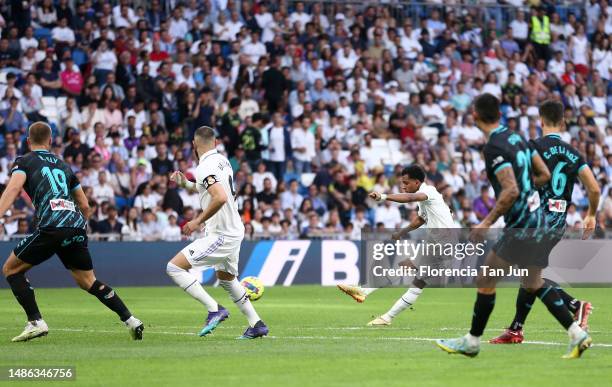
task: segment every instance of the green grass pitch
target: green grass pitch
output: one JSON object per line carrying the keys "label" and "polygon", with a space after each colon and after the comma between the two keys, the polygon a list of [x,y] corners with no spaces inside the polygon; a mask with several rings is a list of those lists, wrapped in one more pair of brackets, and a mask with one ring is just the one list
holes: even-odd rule
{"label": "green grass pitch", "polygon": [[[465,332],[470,322],[475,289],[426,289],[415,307],[399,316],[390,328],[365,328],[372,315],[383,313],[401,294],[403,289],[385,289],[373,294],[364,304],[358,304],[333,287],[295,286],[268,288],[262,299],[254,304],[270,330],[270,337],[257,340],[234,340],[245,330],[246,322],[221,289],[209,289],[212,295],[230,310],[231,316],[210,337],[196,337],[205,316],[204,308],[178,288],[118,288],[118,292],[135,315],[146,323],[145,337],[142,342],[133,342],[120,322],[93,297],[78,289],[36,289],[41,312],[50,327],[49,336],[26,343],[11,343],[10,339],[23,329],[25,317],[9,290],[0,290],[0,365],[76,366],[77,382],[44,382],[44,385],[151,386],[238,385],[261,386],[419,386],[438,385],[501,386],[522,385],[545,386],[608,385],[612,379],[612,289],[570,289],[572,294],[592,301],[596,307],[591,319],[591,329],[595,344],[580,360],[564,360],[559,357],[566,351],[567,336],[540,303],[536,304],[526,327],[526,343],[512,346],[483,345],[479,356],[473,359],[445,354],[434,345],[433,339],[457,336]],[[485,338],[498,334],[513,316],[515,289],[501,289]]]}

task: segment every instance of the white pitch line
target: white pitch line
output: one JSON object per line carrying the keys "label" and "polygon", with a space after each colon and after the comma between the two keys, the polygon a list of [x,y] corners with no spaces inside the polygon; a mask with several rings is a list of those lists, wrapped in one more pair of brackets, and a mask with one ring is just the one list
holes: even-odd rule
{"label": "white pitch line", "polygon": [[[535,333],[561,333],[566,332],[561,329],[528,329],[524,331]],[[469,327],[465,328],[444,327],[439,329],[442,331],[459,331],[464,332],[469,330]],[[589,333],[593,333],[597,334],[602,333],[608,334],[608,332],[592,330],[588,330]],[[505,331],[506,329],[493,328],[491,329],[487,328],[486,331]]]}
{"label": "white pitch line", "polygon": [[[58,328],[52,327],[48,330],[52,333],[54,331],[66,332],[87,333],[111,333],[109,334],[118,333],[123,334],[127,332],[126,330],[116,329],[118,330],[99,330],[72,328]],[[196,333],[181,332],[151,331],[145,328],[145,332],[148,334],[176,335],[196,335]],[[0,330],[11,330],[8,328],[4,327],[0,327]]]}
{"label": "white pitch line", "polygon": [[[438,340],[436,338],[420,337],[390,337],[380,336],[376,337],[366,336],[268,336],[267,339],[281,340],[285,339],[292,340],[366,340],[389,341],[404,341],[431,342]],[[120,330],[100,330],[69,328],[52,328],[51,331],[73,332],[84,333],[124,333]],[[196,336],[196,333],[190,332],[173,332],[163,331],[145,330],[145,334],[172,335],[177,335]],[[551,346],[566,346],[567,343],[540,341],[525,341],[521,344]],[[599,347],[612,348],[612,344],[606,343],[596,343],[592,346]],[[8,330],[8,328],[0,327],[1,330]],[[483,344],[489,344],[485,342]]]}
{"label": "white pitch line", "polygon": [[[373,331],[377,330],[384,331],[390,331],[407,332],[414,331],[416,328],[404,327],[391,327],[387,326],[381,327],[371,327],[363,325],[365,326],[326,327],[313,327],[315,326],[306,327],[284,326],[282,330],[306,330],[315,330],[319,331],[323,330],[334,331]],[[528,329],[528,333],[563,333],[563,329]],[[471,328],[443,327],[441,328],[435,328],[430,330],[443,332],[448,331],[453,331],[466,332]],[[193,328],[193,326],[187,325],[183,325],[181,326],[165,326],[166,329],[188,329]],[[237,329],[244,328],[244,325],[237,325],[223,324],[223,327],[228,328]],[[487,328],[487,331],[503,332],[506,329],[498,328]],[[589,333],[598,334],[609,334],[609,332],[589,330]]]}
{"label": "white pitch line", "polygon": [[[418,341],[433,342],[439,339],[434,338],[420,337],[366,337],[368,336],[360,337],[332,336],[270,336],[270,338],[277,339],[287,339],[310,340],[323,340],[328,339],[335,340],[360,339],[386,341]],[[567,343],[539,341],[523,341],[523,344],[553,346],[567,346]],[[599,347],[612,347],[612,344],[604,343],[597,343],[592,346]],[[482,344],[488,344],[490,343],[484,342]]]}

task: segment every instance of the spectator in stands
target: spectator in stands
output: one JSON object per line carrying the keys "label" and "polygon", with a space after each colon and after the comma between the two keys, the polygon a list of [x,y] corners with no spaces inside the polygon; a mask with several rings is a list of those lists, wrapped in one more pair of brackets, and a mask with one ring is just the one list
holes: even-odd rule
{"label": "spectator in stands", "polygon": [[286,161],[292,157],[292,153],[290,135],[289,131],[284,127],[284,120],[281,114],[275,113],[272,120],[272,127],[268,129],[268,158],[266,164],[277,180],[281,180],[283,178],[286,168]]}
{"label": "spectator in stands", "polygon": [[480,190],[480,196],[474,200],[473,208],[475,214],[479,221],[482,221],[489,213],[495,205],[495,199],[488,194],[490,190],[489,186],[482,186]]}
{"label": "spectator in stands", "polygon": [[[486,139],[472,121],[471,100],[486,90],[502,97],[502,123],[530,139],[541,134],[537,105],[546,98],[561,99],[566,107],[564,140],[574,143],[596,172],[606,191],[612,170],[609,73],[612,56],[609,35],[612,17],[596,2],[587,5],[585,14],[572,12],[573,5],[550,4],[528,16],[518,7],[515,18],[504,5],[483,2],[479,11],[459,4],[452,11],[434,4],[419,5],[419,12],[398,13],[387,3],[337,8],[308,3],[278,4],[228,3],[225,10],[194,0],[169,8],[158,0],[146,3],[124,0],[113,6],[94,0],[91,4],[44,0],[32,7],[32,15],[18,7],[0,7],[4,34],[0,40],[0,79],[0,121],[0,178],[1,182],[16,157],[28,150],[21,135],[32,120],[48,120],[60,132],[52,151],[63,156],[79,175],[89,199],[99,203],[96,222],[107,217],[107,200],[96,196],[100,176],[105,174],[119,208],[127,207],[136,197],[141,210],[143,182],[152,187],[148,206],[160,225],[170,224],[170,214],[158,206],[171,206],[180,225],[194,216],[193,208],[199,206],[198,196],[168,183],[166,174],[177,167],[192,178],[198,161],[190,148],[194,129],[203,125],[215,127],[223,144],[218,150],[226,154],[236,171],[235,181],[243,219],[269,235],[298,235],[308,223],[308,214],[314,210],[313,235],[338,214],[341,226],[355,238],[361,228],[373,226],[356,220],[355,210],[364,207],[364,220],[378,212],[368,213],[362,195],[374,186],[395,190],[397,168],[414,161],[424,166],[431,180],[437,181],[464,226],[478,222],[473,206],[486,179],[481,151]],[[308,193],[302,201],[307,210],[298,228],[293,207],[283,210],[282,196],[291,195],[291,179],[297,180],[297,194]],[[140,213],[135,212],[126,238],[139,239]],[[585,212],[584,192],[576,188],[573,203],[579,217]],[[17,108],[11,110],[11,98],[18,98]],[[306,138],[308,158],[301,146]],[[316,175],[310,183],[308,170]],[[92,17],[95,8],[102,17]]]}
{"label": "spectator in stands", "polygon": [[302,227],[301,236],[305,238],[316,238],[321,236],[324,231],[318,215],[315,211],[310,211],[307,215],[307,219],[306,223]]}
{"label": "spectator in stands", "polygon": [[149,183],[145,183],[142,188],[141,193],[135,197],[134,203],[134,207],[141,213],[145,210],[151,210],[155,208],[158,204],[157,196],[152,194],[152,188]]}
{"label": "spectator in stands", "polygon": [[251,124],[240,134],[240,141],[245,154],[245,158],[248,163],[251,170],[256,170],[258,165],[261,161],[262,151],[266,148],[263,144],[261,131],[263,126],[263,116],[259,113],[253,113],[251,120]]}
{"label": "spectator in stands", "polygon": [[296,121],[291,132],[291,143],[292,147],[294,168],[295,172],[299,174],[304,173],[309,173],[311,170],[311,163],[316,154],[315,153],[315,138],[313,134],[310,130],[311,123],[310,118],[303,116],[300,123],[300,121]]}
{"label": "spectator in stands", "polygon": [[390,201],[385,201],[384,203],[379,205],[375,210],[375,220],[376,224],[381,223],[385,229],[396,229],[402,222],[402,218],[398,206],[391,205]]}
{"label": "spectator in stands", "polygon": [[3,125],[6,132],[20,132],[25,131],[26,121],[23,115],[19,110],[19,100],[16,96],[12,96],[8,98],[9,103],[7,109],[0,111],[0,125]]}
{"label": "spectator in stands", "polygon": [[97,231],[102,234],[121,234],[123,228],[123,224],[118,220],[118,213],[117,209],[113,206],[109,206],[107,210],[107,218],[97,224]]}
{"label": "spectator in stands", "polygon": [[566,222],[569,227],[577,227],[578,224],[582,222],[583,219],[581,215],[577,212],[576,207],[577,206],[573,203],[568,206],[567,213]]}
{"label": "spectator in stands", "polygon": [[107,40],[101,40],[97,48],[92,54],[92,62],[96,79],[99,86],[108,81],[108,75],[114,72],[118,63],[116,54],[110,50]]}
{"label": "spectator in stands", "polygon": [[289,184],[289,190],[282,193],[280,197],[281,201],[281,205],[283,209],[287,208],[291,208],[295,211],[298,210],[302,202],[303,198],[298,192],[298,188],[299,186],[297,180],[291,180]]}
{"label": "spectator in stands", "polygon": [[108,181],[107,172],[103,170],[98,173],[98,180],[97,184],[92,187],[93,191],[93,197],[98,203],[107,202],[114,205],[115,200],[114,197],[114,190],[112,186]]}
{"label": "spectator in stands", "polygon": [[168,218],[168,223],[163,229],[161,233],[161,239],[165,241],[180,241],[182,237],[180,228],[177,224],[177,217],[172,213]]}
{"label": "spectator in stands", "polygon": [[168,154],[167,147],[165,143],[160,143],[155,146],[157,157],[151,160],[151,164],[153,172],[158,175],[166,175],[170,173],[174,170],[174,166],[172,161],[168,159]]}
{"label": "spectator in stands", "polygon": [[151,208],[145,208],[142,212],[142,222],[138,226],[142,235],[143,241],[154,241],[159,239],[161,234],[161,230],[157,221],[156,215],[153,212]]}

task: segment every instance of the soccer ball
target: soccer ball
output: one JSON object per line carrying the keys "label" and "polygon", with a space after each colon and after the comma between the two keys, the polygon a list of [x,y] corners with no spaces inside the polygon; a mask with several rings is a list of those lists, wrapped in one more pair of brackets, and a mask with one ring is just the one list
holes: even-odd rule
{"label": "soccer ball", "polygon": [[251,301],[255,301],[262,297],[265,288],[263,284],[259,278],[253,276],[249,276],[242,279],[241,284],[245,289]]}

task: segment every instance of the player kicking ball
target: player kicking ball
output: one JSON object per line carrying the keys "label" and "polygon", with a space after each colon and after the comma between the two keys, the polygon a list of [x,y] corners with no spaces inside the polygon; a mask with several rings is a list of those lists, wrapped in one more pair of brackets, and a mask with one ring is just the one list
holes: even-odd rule
{"label": "player kicking ball", "polygon": [[[401,177],[401,187],[402,193],[394,194],[385,194],[377,192],[370,193],[370,197],[378,202],[389,201],[400,203],[406,203],[417,202],[418,216],[405,228],[398,232],[393,234],[393,239],[400,239],[410,232],[423,226],[429,229],[450,229],[456,227],[450,209],[444,201],[443,196],[432,186],[425,183],[425,172],[421,166],[415,164],[403,169]],[[404,293],[386,313],[374,319],[366,325],[370,326],[388,326],[396,316],[414,304],[427,284],[424,279],[416,278],[409,289]],[[368,295],[379,288],[363,288],[358,286],[338,285],[339,289],[359,303],[364,302]],[[400,264],[415,267],[415,265],[409,260]]]}
{"label": "player kicking ball", "polygon": [[[564,124],[563,115],[564,109],[562,103],[554,101],[546,101],[539,107],[543,130],[543,137],[531,142],[532,147],[540,154],[552,174],[551,181],[539,189],[550,234],[546,249],[549,253],[562,238],[565,231],[568,205],[571,201],[573,186],[579,179],[586,189],[589,201],[588,213],[584,220],[584,230],[583,239],[588,239],[595,227],[596,221],[596,213],[600,197],[600,190],[597,182],[591,170],[577,150],[562,140],[560,136]],[[516,313],[514,319],[508,328],[500,336],[490,340],[491,344],[511,344],[520,343],[524,340],[523,327],[531,308],[535,301],[536,295],[521,287],[518,293],[516,303]],[[546,283],[556,288],[568,309],[573,313],[575,321],[584,329],[588,329],[588,318],[592,309],[591,303],[587,301],[581,301],[571,296],[552,281],[544,279]]]}
{"label": "player kicking ball", "polygon": [[[534,184],[541,187],[550,180],[550,173],[543,160],[537,152],[532,152],[528,144],[520,134],[500,125],[500,111],[499,100],[493,95],[486,93],[476,98],[474,104],[474,116],[477,125],[489,138],[483,150],[487,175],[493,186],[496,196],[495,206],[481,223],[472,229],[471,240],[482,240],[486,231],[494,224],[499,217],[504,216],[506,225],[501,236],[485,259],[485,265],[494,270],[507,270],[510,266],[515,265],[528,270],[528,275],[522,278],[521,286],[541,300],[549,311],[568,332],[569,340],[569,349],[563,357],[569,359],[580,357],[591,345],[592,339],[574,320],[555,287],[544,282],[541,275],[543,270],[548,264],[548,253],[542,254],[542,247],[545,247],[547,230],[545,215],[540,205],[540,198]],[[443,350],[452,354],[461,354],[472,357],[478,355],[480,348],[480,340],[494,307],[498,277],[481,275],[477,279],[478,290],[473,312],[471,329],[466,335],[458,338],[437,340],[436,344]]]}
{"label": "player kicking ball", "polygon": [[96,279],[94,274],[92,261],[87,245],[86,225],[89,214],[88,201],[76,177],[68,165],[49,152],[52,140],[51,128],[45,122],[36,122],[29,127],[27,142],[32,152],[17,158],[11,171],[11,177],[0,199],[0,218],[2,218],[18,196],[23,188],[31,199],[35,207],[35,215],[38,222],[37,230],[18,244],[3,266],[3,273],[15,297],[26,313],[28,321],[23,332],[11,340],[15,342],[21,342],[47,335],[50,330],[42,317],[35,299],[34,291],[25,275],[28,270],[56,254],[81,288],[98,298],[103,304],[116,313],[128,328],[133,339],[141,341],[144,328],[142,322],[133,316],[115,291],[109,286]]}
{"label": "player kicking ball", "polygon": [[205,236],[192,242],[174,257],[167,265],[167,273],[173,281],[191,296],[203,304],[209,310],[206,322],[198,335],[205,336],[212,332],[217,326],[229,317],[229,311],[215,301],[203,288],[196,277],[187,271],[191,268],[214,267],[220,286],[227,291],[234,303],[247,318],[249,326],[240,338],[245,339],[253,339],[268,335],[268,328],[261,320],[251,303],[245,290],[237,279],[239,254],[242,241],[244,237],[244,227],[234,199],[233,170],[227,158],[217,152],[215,133],[212,128],[204,126],[196,130],[193,142],[193,148],[199,161],[196,171],[196,183],[188,181],[180,171],[174,172],[170,178],[180,186],[189,190],[198,192],[203,212],[183,227],[183,231],[187,236],[205,226]]}

